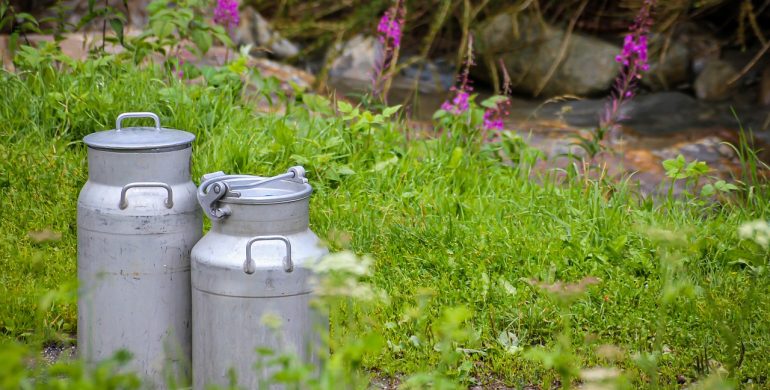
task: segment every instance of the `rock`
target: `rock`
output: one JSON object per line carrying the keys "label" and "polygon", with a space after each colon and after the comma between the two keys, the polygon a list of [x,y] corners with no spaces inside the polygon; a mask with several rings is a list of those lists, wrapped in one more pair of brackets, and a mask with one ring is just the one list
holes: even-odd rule
{"label": "rock", "polygon": [[761,75],[758,95],[759,99],[759,104],[765,106],[770,106],[770,65],[767,65]]}
{"label": "rock", "polygon": [[680,39],[672,39],[667,47],[665,47],[666,43],[664,37],[657,35],[651,39],[649,51],[649,62],[650,68],[644,75],[641,81],[642,84],[654,91],[666,90],[671,89],[690,80],[690,50],[686,44]]}
{"label": "rock", "polygon": [[368,37],[361,35],[356,35],[341,46],[337,46],[328,54],[335,56],[330,65],[328,74],[330,78],[343,80],[351,84],[365,84],[371,86],[371,82],[372,72],[376,63],[381,62],[382,46],[378,40],[373,37]]}
{"label": "rock", "polygon": [[[341,85],[348,89],[362,91],[369,90],[372,86],[372,79],[375,66],[381,66],[383,45],[375,38],[369,36],[357,35],[328,54],[336,56],[331,62],[328,75],[333,84]],[[438,60],[434,62],[430,61],[425,62],[422,67],[418,64],[407,67],[394,77],[391,83],[391,90],[412,90],[416,85],[419,92],[424,93],[433,93],[447,91],[454,83],[454,67],[448,62]],[[402,57],[400,61],[408,61],[409,57]]]}
{"label": "rock", "polygon": [[[569,38],[570,42],[558,68],[548,80],[547,75],[554,61],[558,58],[562,42],[566,35],[565,31],[520,13],[503,13],[493,18],[479,29],[477,46],[486,63],[497,64],[498,57],[502,59],[513,82],[513,88],[522,92],[537,95],[541,84],[545,83],[540,95],[548,96],[575,95],[586,95],[604,93],[609,89],[620,68],[614,59],[620,51],[619,47],[596,38],[573,32]],[[475,75],[489,81],[489,71]]]}
{"label": "rock", "polygon": [[[437,93],[447,91],[455,84],[456,78],[454,72],[454,66],[449,62],[438,59],[435,61],[427,61],[421,68],[419,64],[412,65],[403,69],[401,73],[397,75],[393,83],[393,88],[412,89],[417,80],[418,91],[422,93]],[[408,57],[403,60],[407,61]]]}
{"label": "rock", "polygon": [[274,56],[278,58],[287,58],[296,56],[299,52],[298,46],[283,37],[273,29],[269,22],[258,12],[251,7],[248,7],[241,12],[241,21],[235,35],[235,41],[240,45],[253,45],[257,49],[262,49],[267,51]]}
{"label": "rock", "polygon": [[738,74],[731,64],[722,60],[713,60],[706,63],[703,69],[697,77],[694,85],[696,96],[700,99],[710,101],[717,101],[726,99],[731,91],[731,87],[727,83]]}
{"label": "rock", "polygon": [[[147,24],[149,16],[146,10],[151,0],[134,0],[130,1],[118,0],[107,0],[107,5],[123,13],[127,18],[128,26],[138,29],[142,29]],[[88,13],[88,6],[89,0],[66,0],[62,2],[69,15],[69,23],[76,25],[81,21],[82,17]],[[98,18],[90,23],[90,29],[95,29],[100,30],[102,25],[101,19]],[[104,1],[99,1],[95,8],[104,7]],[[48,11],[50,17],[55,17],[54,13]]]}

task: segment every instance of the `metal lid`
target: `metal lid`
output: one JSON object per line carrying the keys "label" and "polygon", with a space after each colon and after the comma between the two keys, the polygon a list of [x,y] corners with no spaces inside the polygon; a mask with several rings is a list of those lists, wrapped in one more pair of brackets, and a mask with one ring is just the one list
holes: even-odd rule
{"label": "metal lid", "polygon": [[[92,148],[110,150],[141,151],[163,151],[183,149],[189,147],[195,138],[193,134],[185,131],[161,128],[159,118],[156,114],[147,112],[138,112],[134,113],[124,113],[119,115],[116,121],[116,129],[98,132],[87,135],[83,140],[85,144]],[[121,125],[124,118],[153,118],[156,127],[133,127],[123,128]]]}
{"label": "metal lid", "polygon": [[204,175],[198,190],[198,198],[199,202],[208,216],[216,221],[229,215],[229,209],[225,207],[219,207],[218,203],[241,204],[274,204],[290,202],[308,198],[312,192],[312,188],[307,181],[304,168],[300,166],[290,167],[286,173],[268,178],[249,175],[226,175],[222,171]]}

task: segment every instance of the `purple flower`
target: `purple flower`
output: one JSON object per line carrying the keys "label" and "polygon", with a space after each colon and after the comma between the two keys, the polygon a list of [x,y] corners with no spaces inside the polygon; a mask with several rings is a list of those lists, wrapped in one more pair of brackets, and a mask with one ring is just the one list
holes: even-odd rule
{"label": "purple flower", "polygon": [[500,111],[498,107],[498,109],[489,109],[485,111],[483,118],[483,127],[488,130],[504,130],[504,125],[503,120],[500,115]]}
{"label": "purple flower", "polygon": [[238,8],[238,0],[217,0],[216,6],[214,10],[214,22],[224,27],[229,30],[231,30],[238,26],[240,22],[240,18]]}
{"label": "purple flower", "polygon": [[441,105],[441,109],[445,111],[449,112],[455,115],[461,114],[467,111],[469,107],[469,96],[468,92],[460,88],[451,102],[446,101]]}
{"label": "purple flower", "polygon": [[394,4],[383,14],[377,26],[378,38],[383,47],[383,52],[381,58],[374,66],[372,74],[372,94],[386,102],[387,100],[387,94],[398,57],[406,11],[403,0],[396,0]]}
{"label": "purple flower", "polygon": [[386,44],[386,42],[391,41],[394,49],[400,47],[400,42],[402,34],[403,16],[403,7],[397,4],[396,5],[388,9],[383,15],[379,22],[377,29],[379,35],[378,39],[382,44]]}
{"label": "purple flower", "polygon": [[614,83],[610,101],[606,105],[604,113],[600,118],[600,128],[609,131],[617,130],[619,122],[623,119],[620,113],[621,107],[635,96],[638,80],[642,78],[642,72],[649,70],[648,53],[648,43],[647,34],[653,22],[651,12],[656,0],[645,0],[642,5],[629,32],[624,38],[624,44],[621,52],[614,60],[622,65],[621,71]]}
{"label": "purple flower", "polygon": [[468,46],[466,56],[462,73],[459,75],[460,87],[452,87],[451,90],[457,92],[451,102],[446,101],[441,105],[441,109],[455,115],[461,114],[467,111],[469,107],[469,93],[473,90],[469,76],[470,68],[475,64],[473,58],[473,36],[471,35],[468,40]]}
{"label": "purple flower", "polygon": [[635,67],[646,72],[649,69],[648,56],[647,36],[631,33],[625,36],[623,48],[620,55],[616,56],[615,61],[627,67]]}

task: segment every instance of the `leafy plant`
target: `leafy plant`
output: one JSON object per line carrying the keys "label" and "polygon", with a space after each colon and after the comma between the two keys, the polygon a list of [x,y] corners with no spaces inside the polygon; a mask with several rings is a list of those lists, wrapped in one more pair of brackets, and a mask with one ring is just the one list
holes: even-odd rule
{"label": "leafy plant", "polygon": [[7,50],[12,58],[18,47],[19,37],[23,38],[25,43],[30,44],[26,34],[33,33],[40,33],[39,23],[35,17],[29,13],[17,12],[8,0],[0,0],[0,31],[4,31],[7,27],[10,32],[8,39]]}
{"label": "leafy plant", "polygon": [[173,61],[168,66],[175,66],[180,65],[174,60],[185,50],[200,56],[206,54],[213,44],[215,39],[226,46],[233,46],[232,40],[223,26],[211,24],[205,19],[211,2],[204,0],[183,0],[179,1],[161,0],[155,0],[146,7],[149,15],[148,28],[138,36],[125,41],[127,49],[131,51],[136,62],[140,62],[154,52],[163,55],[166,61]]}
{"label": "leafy plant", "polygon": [[[689,187],[691,191],[695,191],[701,178],[707,175],[711,171],[706,162],[696,160],[688,163],[685,159],[683,155],[679,154],[675,159],[670,159],[663,161],[662,165],[666,171],[666,176],[672,180],[669,189],[669,196],[672,196],[676,181],[685,180],[685,195],[693,196],[687,189]],[[713,183],[708,183],[702,186],[700,194],[703,197],[708,197],[717,194],[726,194],[739,189],[736,185],[732,184],[720,179],[716,179]]]}

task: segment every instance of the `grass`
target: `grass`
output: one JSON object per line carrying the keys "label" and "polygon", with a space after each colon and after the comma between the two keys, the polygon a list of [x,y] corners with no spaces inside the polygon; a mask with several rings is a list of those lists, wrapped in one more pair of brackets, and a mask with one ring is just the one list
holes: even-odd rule
{"label": "grass", "polygon": [[[163,126],[195,132],[193,177],[212,171],[276,174],[295,164],[305,165],[315,189],[311,205],[311,227],[333,247],[371,255],[375,262],[368,283],[386,293],[388,299],[367,303],[343,299],[332,312],[333,350],[351,352],[346,343],[379,335],[361,354],[362,367],[412,383],[441,383],[441,377],[465,386],[493,378],[512,386],[535,384],[549,387],[563,378],[574,379],[578,368],[612,366],[623,370],[623,379],[633,386],[677,387],[677,375],[693,382],[723,370],[732,384],[767,386],[770,369],[770,280],[767,273],[768,250],[738,237],[738,226],[750,220],[767,219],[770,206],[762,182],[754,182],[751,195],[740,193],[720,203],[693,199],[643,199],[625,181],[595,182],[575,173],[533,172],[526,163],[514,165],[501,162],[490,146],[474,145],[457,137],[405,141],[402,120],[374,120],[362,112],[345,120],[325,98],[310,94],[287,97],[254,78],[248,88],[238,83],[185,85],[158,68],[140,68],[118,61],[96,65],[93,60],[61,72],[48,65],[16,74],[0,73],[0,208],[6,212],[0,222],[0,338],[31,345],[72,340],[76,325],[75,289],[76,265],[76,198],[88,175],[82,136],[97,130],[110,129],[119,112],[152,111],[161,115]],[[601,281],[574,294],[563,294],[558,283],[575,283],[589,276]],[[269,97],[285,108],[285,114],[256,111],[254,102]],[[36,242],[28,233],[46,230],[62,233],[59,240]]]}

